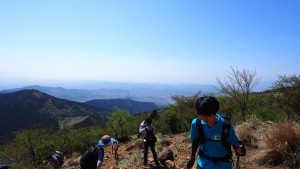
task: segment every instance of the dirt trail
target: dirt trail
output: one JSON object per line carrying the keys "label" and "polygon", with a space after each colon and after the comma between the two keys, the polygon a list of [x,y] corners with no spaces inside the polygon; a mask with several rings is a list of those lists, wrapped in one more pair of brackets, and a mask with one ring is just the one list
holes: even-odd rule
{"label": "dirt trail", "polygon": [[[130,141],[126,143],[121,143],[118,151],[119,159],[115,160],[111,150],[111,146],[105,147],[105,154],[103,166],[102,165],[101,169],[152,169],[156,168],[152,156],[151,151],[149,151],[148,159],[149,163],[148,166],[143,166],[143,161],[142,143],[141,139],[135,136],[130,139]],[[175,161],[174,161],[176,169],[184,169],[187,161],[190,155],[191,144],[188,139],[188,133],[181,133],[183,134],[178,134],[171,137],[167,136],[158,135],[158,141],[156,145],[157,154],[159,154],[165,146],[162,145],[164,141],[170,142],[169,148],[173,151],[174,155]],[[255,153],[257,153],[257,149],[251,149],[247,148],[247,154],[245,157],[241,157],[240,162],[241,169],[269,169],[268,167],[264,167],[256,165],[250,160]],[[63,169],[80,169],[79,164],[80,155],[76,154],[70,158],[67,158],[63,167]],[[196,169],[196,161],[193,168]],[[232,158],[236,161],[235,157]],[[131,150],[125,150],[129,148]]]}

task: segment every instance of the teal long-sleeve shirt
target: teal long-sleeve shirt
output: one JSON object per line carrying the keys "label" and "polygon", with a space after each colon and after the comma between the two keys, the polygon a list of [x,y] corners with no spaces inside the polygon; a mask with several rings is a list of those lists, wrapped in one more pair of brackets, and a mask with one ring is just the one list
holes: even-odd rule
{"label": "teal long-sleeve shirt", "polygon": [[[204,141],[204,143],[200,145],[199,149],[201,149],[207,156],[212,157],[223,157],[230,152],[223,146],[222,142],[206,141]],[[223,125],[223,123],[224,119],[222,118],[217,114],[216,116],[218,117],[216,123],[211,127],[209,127],[202,119],[201,122],[202,126],[203,124],[203,129],[205,137],[205,138],[215,140],[221,140],[221,136]],[[228,162],[222,162],[214,163],[211,161],[206,159],[199,156],[198,157],[198,165],[204,169],[230,169],[232,168],[232,164]],[[197,118],[196,118],[191,122],[190,139],[193,141],[199,139],[199,135],[197,129],[196,122]],[[230,129],[228,136],[228,142],[232,145],[237,145],[238,143],[238,138],[232,125],[231,124]]]}

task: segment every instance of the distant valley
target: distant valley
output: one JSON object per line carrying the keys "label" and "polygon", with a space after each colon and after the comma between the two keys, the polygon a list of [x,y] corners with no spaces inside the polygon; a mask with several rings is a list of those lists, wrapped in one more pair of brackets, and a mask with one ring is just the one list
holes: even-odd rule
{"label": "distant valley", "polygon": [[170,96],[178,95],[191,96],[199,92],[202,94],[207,94],[213,92],[217,92],[216,87],[211,85],[178,85],[156,84],[147,84],[107,83],[89,83],[89,85],[85,84],[86,85],[73,86],[73,89],[58,87],[52,87],[36,85],[17,88],[8,89],[4,90],[0,90],[0,93],[8,93],[17,91],[25,89],[34,89],[48,94],[56,97],[73,101],[83,102],[88,101],[95,99],[131,99],[136,101],[145,102],[151,102],[155,104],[160,107],[163,107],[169,104],[174,103]]}

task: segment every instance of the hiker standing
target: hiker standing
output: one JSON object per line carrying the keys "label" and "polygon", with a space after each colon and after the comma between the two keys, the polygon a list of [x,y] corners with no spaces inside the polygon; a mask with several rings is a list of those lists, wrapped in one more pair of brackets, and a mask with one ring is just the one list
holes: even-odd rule
{"label": "hiker standing", "polygon": [[113,154],[115,159],[117,160],[118,158],[118,153],[119,143],[117,139],[116,138],[113,142],[112,140],[112,154]]}
{"label": "hiker standing", "polygon": [[59,151],[55,151],[52,155],[47,156],[46,159],[48,162],[47,166],[45,167],[48,167],[51,163],[53,167],[53,169],[61,169],[62,166],[64,162],[64,158],[63,154]]}
{"label": "hiker standing", "polygon": [[108,135],[104,135],[101,139],[98,144],[98,154],[97,169],[100,169],[103,161],[104,155],[104,147],[105,147],[112,144],[115,140],[116,139],[112,138]]}
{"label": "hiker standing", "polygon": [[[232,169],[232,158],[231,145],[234,149],[237,156],[244,156],[246,153],[245,147],[240,143],[233,127],[228,120],[220,117],[217,113],[219,109],[219,103],[217,99],[211,96],[205,96],[197,99],[196,105],[196,109],[199,117],[194,119],[191,124],[190,137],[192,144],[192,151],[191,156],[187,164],[187,169],[191,169],[194,164],[196,158],[197,160],[197,169]],[[198,155],[197,157],[196,154],[199,144],[200,145]]]}
{"label": "hiker standing", "polygon": [[154,131],[154,127],[152,125],[152,119],[148,118],[146,118],[140,125],[139,131],[144,137],[144,166],[146,166],[148,161],[147,160],[149,146],[153,155],[154,160],[157,167],[160,167],[160,163],[159,163],[155,149],[155,144],[157,139],[156,138],[153,132]]}

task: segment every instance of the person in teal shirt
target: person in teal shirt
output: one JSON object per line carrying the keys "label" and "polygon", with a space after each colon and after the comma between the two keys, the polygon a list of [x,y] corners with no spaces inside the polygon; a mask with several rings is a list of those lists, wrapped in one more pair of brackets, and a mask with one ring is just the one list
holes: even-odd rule
{"label": "person in teal shirt", "polygon": [[237,155],[244,156],[246,152],[245,148],[240,142],[232,125],[229,122],[229,130],[227,136],[227,144],[229,145],[229,149],[225,147],[221,140],[222,136],[224,119],[217,113],[219,109],[219,103],[217,99],[211,96],[205,96],[197,99],[196,108],[198,114],[202,125],[204,138],[202,139],[198,132],[199,128],[196,123],[198,118],[194,119],[191,124],[190,137],[191,142],[192,140],[192,150],[191,157],[188,162],[186,168],[189,169],[193,167],[196,157],[196,153],[199,145],[199,151],[197,159],[197,169],[232,169],[232,158],[231,145],[232,145]]}

